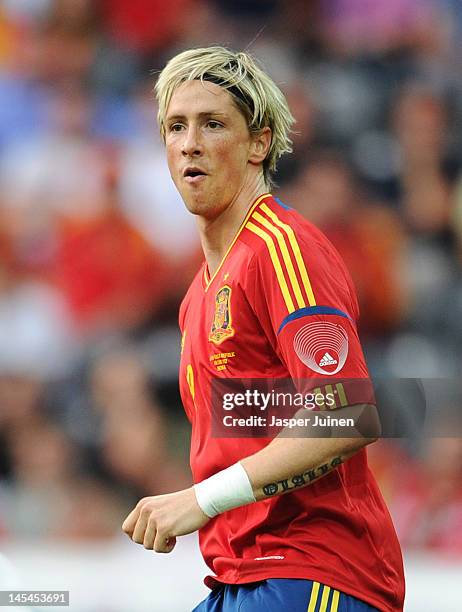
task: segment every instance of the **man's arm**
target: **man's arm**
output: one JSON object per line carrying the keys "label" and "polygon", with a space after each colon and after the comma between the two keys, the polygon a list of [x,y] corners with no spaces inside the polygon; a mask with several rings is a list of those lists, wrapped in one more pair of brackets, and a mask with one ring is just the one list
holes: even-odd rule
{"label": "man's arm", "polygon": [[[375,440],[377,436],[370,437],[376,422],[378,435],[378,420],[373,406],[359,405],[342,409],[334,412],[348,411],[359,421],[366,415],[368,438],[358,432],[356,437],[348,438],[337,437],[340,431],[333,428],[329,433],[330,437],[319,438],[309,437],[312,432],[300,429],[297,433],[291,430],[290,434],[304,437],[284,437],[284,430],[263,449],[198,485],[207,489],[207,497],[212,499],[214,507],[222,507],[224,511],[249,503],[288,493],[294,489],[306,486],[331,472],[365,446]],[[195,486],[187,489],[170,494],[143,498],[123,522],[123,529],[133,541],[157,552],[172,552],[178,536],[189,534],[203,527],[210,519],[198,503]],[[241,464],[241,473],[233,469]],[[236,477],[242,481],[236,483]]]}
{"label": "man's arm", "polygon": [[[267,446],[257,453],[242,460],[241,463],[247,472],[256,500],[259,500],[289,492],[294,489],[306,486],[331,472],[365,446],[377,440],[380,433],[380,424],[376,407],[368,404],[345,407],[329,412],[335,418],[351,419],[354,423],[354,427],[335,426],[323,428],[323,437],[312,427],[301,427],[284,430]],[[295,414],[296,419],[306,417],[306,410],[301,409]],[[325,418],[326,411],[313,413]]]}

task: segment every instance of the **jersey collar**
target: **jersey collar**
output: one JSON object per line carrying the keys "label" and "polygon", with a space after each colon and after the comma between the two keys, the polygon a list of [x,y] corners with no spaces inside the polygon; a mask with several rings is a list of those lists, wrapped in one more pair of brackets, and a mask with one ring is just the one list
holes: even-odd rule
{"label": "jersey collar", "polygon": [[227,257],[235,243],[238,239],[249,218],[255,209],[263,200],[272,195],[269,193],[265,193],[257,198],[250,208],[240,226],[236,234],[225,253],[219,265],[214,274],[210,277],[208,270],[207,261],[204,262],[203,279],[203,283],[205,292],[207,292],[210,286],[211,285],[221,269]]}

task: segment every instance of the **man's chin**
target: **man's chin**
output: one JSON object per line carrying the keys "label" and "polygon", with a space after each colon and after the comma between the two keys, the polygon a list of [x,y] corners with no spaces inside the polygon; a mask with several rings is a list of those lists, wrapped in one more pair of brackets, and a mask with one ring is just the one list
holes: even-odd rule
{"label": "man's chin", "polygon": [[207,206],[204,202],[197,199],[193,199],[189,197],[187,198],[183,197],[183,201],[188,212],[194,215],[202,215],[207,210]]}
{"label": "man's chin", "polygon": [[188,189],[180,189],[179,192],[182,198],[186,208],[190,213],[195,214],[202,214],[208,208],[207,199],[204,193],[199,193],[198,190],[194,192]]}

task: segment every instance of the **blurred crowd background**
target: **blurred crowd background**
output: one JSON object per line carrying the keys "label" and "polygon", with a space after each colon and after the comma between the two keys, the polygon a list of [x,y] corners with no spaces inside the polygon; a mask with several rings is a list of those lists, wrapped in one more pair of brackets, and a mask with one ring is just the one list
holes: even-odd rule
{"label": "blurred crowd background", "polygon": [[[186,48],[217,43],[252,51],[286,93],[297,121],[293,155],[282,159],[277,177],[279,197],[318,225],[341,252],[354,278],[361,306],[360,334],[372,373],[383,377],[461,378],[462,347],[462,4],[457,0],[168,0],[0,0],[0,540],[45,538],[81,541],[113,538],[120,535],[121,520],[140,497],[181,489],[191,482],[188,461],[189,430],[178,395],[177,374],[180,338],[176,322],[179,302],[202,259],[194,224],[171,183],[156,125],[156,107],[152,91],[156,73],[174,53]],[[422,443],[379,441],[369,452],[404,547],[462,556],[462,439],[428,437]],[[460,420],[460,405],[454,405],[454,416]]]}

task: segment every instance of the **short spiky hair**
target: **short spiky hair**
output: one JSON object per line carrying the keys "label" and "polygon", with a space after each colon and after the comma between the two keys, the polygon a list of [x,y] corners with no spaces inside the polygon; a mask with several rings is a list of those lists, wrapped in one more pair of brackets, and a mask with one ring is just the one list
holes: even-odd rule
{"label": "short spiky hair", "polygon": [[170,60],[160,74],[155,87],[159,107],[158,120],[162,136],[165,141],[165,117],[172,96],[176,88],[186,81],[197,80],[213,82],[228,90],[246,119],[250,132],[257,132],[267,126],[272,130],[271,144],[266,158],[263,163],[264,178],[269,187],[272,183],[271,178],[276,169],[277,160],[284,154],[292,151],[292,143],[289,136],[291,127],[294,121],[285,97],[273,80],[261,69],[252,56],[244,52],[236,52],[220,46],[187,50],[177,55]]}

